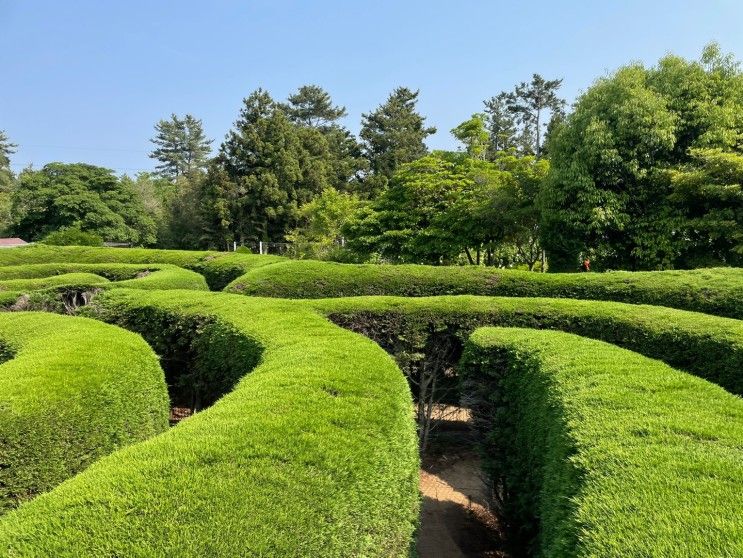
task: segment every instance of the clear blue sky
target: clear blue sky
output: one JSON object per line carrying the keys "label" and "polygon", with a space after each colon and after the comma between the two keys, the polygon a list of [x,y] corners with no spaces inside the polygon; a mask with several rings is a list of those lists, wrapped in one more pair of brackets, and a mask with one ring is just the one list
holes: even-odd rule
{"label": "clear blue sky", "polygon": [[743,59],[743,3],[739,0],[515,1],[364,0],[164,1],[68,1],[0,0],[0,126],[20,147],[12,162],[16,171],[32,162],[37,168],[50,161],[89,162],[131,174],[154,166],[147,156],[153,124],[171,113],[191,113],[204,120],[206,130],[217,146],[237,116],[243,98],[259,86],[267,89],[280,100],[305,82],[321,85],[348,109],[347,126],[357,133],[361,114],[378,106],[395,86],[404,85],[421,90],[419,109],[440,131],[428,141],[431,148],[454,148],[449,129],[482,108],[482,100],[538,72],[549,78],[564,77],[563,95],[570,101],[598,77],[632,60],[651,64],[668,51],[696,59],[707,41],[718,40],[724,49]]}

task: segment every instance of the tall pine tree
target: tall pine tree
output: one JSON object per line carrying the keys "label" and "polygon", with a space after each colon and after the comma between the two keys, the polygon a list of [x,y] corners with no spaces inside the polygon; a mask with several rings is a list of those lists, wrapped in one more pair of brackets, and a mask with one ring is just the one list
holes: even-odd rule
{"label": "tall pine tree", "polygon": [[328,143],[321,132],[313,127],[296,125],[286,114],[286,107],[274,101],[267,91],[259,89],[246,98],[238,119],[220,149],[220,153],[206,180],[205,191],[210,193],[211,216],[206,218],[215,232],[219,242],[283,241],[287,232],[296,225],[298,207],[310,201],[332,183],[333,171]]}
{"label": "tall pine tree", "polygon": [[159,161],[155,171],[162,177],[174,180],[198,170],[203,171],[206,167],[211,149],[212,140],[206,138],[203,128],[202,121],[188,114],[182,119],[173,113],[169,120],[161,120],[155,125],[156,135],[150,141],[155,145],[155,149],[151,152],[150,157]]}
{"label": "tall pine tree", "polygon": [[[330,156],[329,163],[332,168],[332,185],[338,190],[353,190],[360,173],[368,169],[368,164],[362,154],[361,147],[352,133],[337,121],[346,116],[346,107],[335,106],[329,93],[315,85],[305,85],[300,87],[296,93],[289,96],[285,109],[288,116],[298,126],[314,130],[322,134]],[[313,151],[318,139],[316,134],[311,132],[301,134],[308,150]]]}
{"label": "tall pine tree", "polygon": [[419,92],[403,87],[399,87],[393,91],[385,103],[372,112],[362,116],[362,128],[360,134],[363,144],[365,154],[375,175],[390,178],[398,167],[402,164],[413,161],[425,155],[428,151],[424,141],[430,135],[436,133],[436,127],[425,127],[425,118],[415,110]]}

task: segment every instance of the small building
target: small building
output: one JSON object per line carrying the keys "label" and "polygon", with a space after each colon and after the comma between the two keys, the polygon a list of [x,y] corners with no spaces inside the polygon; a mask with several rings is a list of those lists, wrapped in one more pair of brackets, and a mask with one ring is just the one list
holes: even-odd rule
{"label": "small building", "polygon": [[15,237],[13,238],[0,238],[0,248],[10,248],[22,246],[29,244],[20,238]]}

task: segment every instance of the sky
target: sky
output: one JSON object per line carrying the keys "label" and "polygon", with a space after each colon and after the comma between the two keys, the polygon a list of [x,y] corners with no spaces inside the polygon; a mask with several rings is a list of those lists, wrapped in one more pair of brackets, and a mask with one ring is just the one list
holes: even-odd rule
{"label": "sky", "polygon": [[196,1],[186,0],[66,1],[0,0],[0,127],[19,148],[11,161],[16,172],[32,163],[36,169],[52,161],[92,163],[132,175],[155,167],[148,155],[155,122],[172,114],[191,114],[203,120],[206,133],[218,146],[238,115],[243,98],[260,86],[281,101],[303,84],[317,84],[329,91],[336,103],[347,107],[346,125],[357,134],[362,114],[376,108],[397,85],[420,90],[419,110],[439,131],[426,142],[432,150],[457,148],[449,130],[483,108],[482,101],[538,73],[549,79],[563,78],[562,96],[571,102],[596,79],[636,60],[651,65],[668,52],[697,59],[704,45],[713,40],[743,60],[743,3],[739,0],[546,1],[332,0]]}

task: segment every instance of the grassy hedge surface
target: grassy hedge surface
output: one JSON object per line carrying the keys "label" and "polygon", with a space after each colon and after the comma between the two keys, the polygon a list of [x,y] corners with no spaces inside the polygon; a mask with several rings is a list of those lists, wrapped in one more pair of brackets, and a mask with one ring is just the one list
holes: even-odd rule
{"label": "grassy hedge surface", "polygon": [[743,556],[743,524],[740,520],[743,479],[743,401],[712,384],[672,369],[661,363],[605,343],[559,332],[535,332],[531,330],[487,328],[475,331],[465,351],[462,370],[479,387],[480,403],[475,413],[490,426],[486,453],[493,471],[499,471],[511,512],[526,526],[532,522],[538,533],[532,555],[552,557],[698,556]]}
{"label": "grassy hedge surface", "polygon": [[[86,263],[127,264],[170,264],[200,273],[206,280],[212,290],[221,290],[232,280],[252,269],[286,260],[278,256],[248,254],[229,252],[170,250],[135,248],[117,248],[33,245],[33,246],[4,250],[0,252],[0,266],[9,266],[39,263]],[[193,288],[186,285],[179,288]]]}
{"label": "grassy hedge surface", "polygon": [[226,291],[250,295],[287,298],[317,298],[374,295],[409,296],[413,297],[461,294],[589,299],[651,304],[697,311],[741,319],[743,315],[743,269],[721,268],[684,271],[551,274],[469,267],[437,267],[417,265],[363,265],[299,260],[284,262],[252,269],[228,285]]}
{"label": "grassy hedge surface", "polygon": [[412,353],[435,349],[436,341],[444,334],[463,341],[477,327],[487,325],[563,330],[584,336],[603,340],[660,360],[716,383],[735,394],[743,395],[743,321],[668,308],[610,302],[557,299],[460,296],[425,298],[369,297],[317,300],[301,302],[330,316],[333,321],[367,335],[391,351],[402,350]]}
{"label": "grassy hedge surface", "polygon": [[[183,291],[148,292],[120,289],[103,292],[94,303],[99,316],[142,332],[156,344],[162,341],[163,322],[170,321],[169,331],[204,321],[232,336],[239,334],[261,350],[253,357],[232,359],[232,378],[244,376],[230,393],[211,406],[161,435],[104,457],[79,475],[0,519],[0,554],[14,556],[384,556],[407,556],[418,515],[418,453],[409,386],[392,359],[372,341],[337,327],[315,311],[287,301],[253,299],[232,295]],[[215,361],[230,359],[233,344],[212,339],[197,346]]]}
{"label": "grassy hedge surface", "polygon": [[[208,286],[203,276],[196,272],[168,264],[91,264],[69,263],[50,263],[48,264],[29,264],[0,267],[0,291],[10,291],[20,294],[43,290],[50,290],[46,295],[42,293],[40,298],[49,297],[54,298],[59,291],[70,290],[87,291],[85,290],[120,287],[152,290],[159,289],[163,290],[174,289],[208,290]],[[16,300],[12,300],[4,305],[13,304]]]}
{"label": "grassy hedge surface", "polygon": [[[146,343],[137,335],[90,319],[66,317],[43,313],[0,314],[0,386],[0,514],[22,502],[50,489],[83,469],[99,457],[130,443],[142,440],[163,431],[168,426],[168,397],[163,375],[156,356]],[[105,358],[101,358],[101,347],[107,348]]]}

